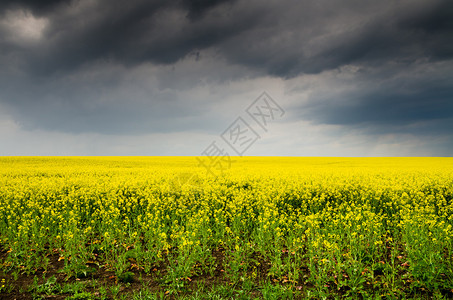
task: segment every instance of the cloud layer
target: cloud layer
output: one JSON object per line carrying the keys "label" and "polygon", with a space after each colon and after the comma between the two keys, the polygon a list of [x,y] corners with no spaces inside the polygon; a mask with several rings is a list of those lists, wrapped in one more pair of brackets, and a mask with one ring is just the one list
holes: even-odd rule
{"label": "cloud layer", "polygon": [[[198,155],[205,146],[189,142],[189,147],[178,149],[179,141],[189,141],[192,137],[208,143],[224,130],[263,90],[267,90],[287,111],[286,117],[275,125],[275,133],[266,135],[248,155],[452,155],[453,98],[453,3],[449,1],[344,1],[335,4],[330,1],[221,1],[162,1],[53,0],[39,1],[3,1],[0,5],[0,108],[4,128],[0,133],[0,154],[35,154],[67,154],[111,154],[128,155],[177,154]],[[63,135],[67,145],[78,144],[78,150],[52,150],[41,145],[38,138],[31,142],[18,141],[18,136],[39,135],[47,145],[57,145]],[[158,136],[166,140],[167,146],[152,146],[139,140]],[[106,147],[91,148],[90,135],[106,141]],[[132,140],[136,150],[121,146]]]}

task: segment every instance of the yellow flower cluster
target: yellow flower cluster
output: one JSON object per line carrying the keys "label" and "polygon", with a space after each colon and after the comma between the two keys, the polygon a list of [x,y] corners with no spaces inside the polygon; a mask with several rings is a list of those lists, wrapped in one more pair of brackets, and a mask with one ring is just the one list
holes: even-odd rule
{"label": "yellow flower cluster", "polygon": [[[140,249],[143,255],[137,255],[137,263],[146,267],[170,253],[179,257],[179,262],[192,255],[198,255],[195,260],[200,261],[200,255],[210,255],[211,250],[217,248],[227,249],[236,256],[247,247],[273,263],[283,263],[275,258],[277,252],[281,259],[294,256],[294,262],[302,264],[303,259],[296,261],[296,257],[308,256],[317,268],[321,267],[333,274],[349,262],[356,262],[367,265],[385,256],[388,246],[396,243],[414,263],[421,263],[419,258],[428,252],[443,255],[452,249],[453,175],[453,159],[447,158],[267,158],[253,157],[238,159],[221,177],[213,178],[191,157],[80,157],[64,158],[0,158],[0,225],[1,245],[9,251],[11,261],[15,252],[32,249],[64,249],[69,257],[89,260],[89,256],[83,254],[98,251],[109,254],[119,250]],[[11,263],[23,264],[19,258]]]}

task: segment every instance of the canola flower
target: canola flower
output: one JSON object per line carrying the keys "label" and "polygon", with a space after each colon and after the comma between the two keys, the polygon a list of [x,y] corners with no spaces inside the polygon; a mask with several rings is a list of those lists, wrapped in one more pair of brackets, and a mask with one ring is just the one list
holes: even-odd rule
{"label": "canola flower", "polygon": [[[264,269],[266,278],[284,278],[296,286],[309,281],[319,292],[344,286],[374,289],[383,277],[398,273],[401,281],[415,282],[430,290],[453,288],[453,159],[447,158],[265,158],[253,157],[240,159],[222,176],[215,178],[206,175],[206,169],[197,165],[195,158],[165,157],[103,157],[33,158],[5,157],[0,159],[0,245],[8,254],[2,264],[6,272],[18,267],[30,272],[46,263],[45,258],[52,249],[61,249],[61,256],[65,263],[64,271],[70,275],[87,269],[87,264],[98,252],[106,267],[121,273],[131,268],[128,258],[133,257],[137,267],[149,273],[158,262],[166,261],[169,275],[174,280],[212,271],[216,266],[212,254],[215,249],[224,251],[226,272],[234,281],[236,274],[257,274],[257,268],[251,262],[251,257],[258,257],[269,266]],[[384,264],[390,260],[393,265],[388,269]]]}

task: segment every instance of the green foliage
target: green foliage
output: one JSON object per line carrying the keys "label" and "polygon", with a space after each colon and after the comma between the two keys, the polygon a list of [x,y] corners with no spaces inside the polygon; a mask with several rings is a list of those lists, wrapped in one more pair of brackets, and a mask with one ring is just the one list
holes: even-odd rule
{"label": "green foliage", "polygon": [[[12,293],[18,278],[35,278],[25,290],[35,298],[58,295],[81,299],[180,297],[232,299],[264,298],[270,299],[351,297],[356,298],[374,298],[453,297],[453,159],[427,159],[247,158],[220,177],[205,176],[206,171],[186,158],[0,158],[0,245],[4,254],[1,267],[5,279],[0,288],[0,293]],[[137,292],[137,284],[143,284],[143,290]]]}

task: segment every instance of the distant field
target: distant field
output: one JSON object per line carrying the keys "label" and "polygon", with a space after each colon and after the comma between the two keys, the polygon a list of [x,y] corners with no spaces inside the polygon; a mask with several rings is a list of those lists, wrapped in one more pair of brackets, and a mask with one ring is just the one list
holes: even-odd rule
{"label": "distant field", "polygon": [[245,299],[254,298],[275,299],[340,297],[409,298],[453,297],[453,158],[315,158],[237,157],[221,176],[214,177],[192,157],[1,157],[0,162],[0,243],[1,249],[0,298],[23,299],[41,298],[64,299],[153,299],[162,297],[196,299]]}

